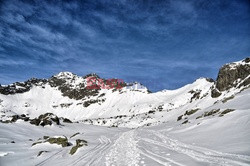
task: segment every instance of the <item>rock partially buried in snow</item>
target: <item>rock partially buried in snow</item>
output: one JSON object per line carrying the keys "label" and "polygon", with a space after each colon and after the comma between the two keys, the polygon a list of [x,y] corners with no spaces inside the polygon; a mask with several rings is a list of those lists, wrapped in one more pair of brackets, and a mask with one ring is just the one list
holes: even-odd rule
{"label": "rock partially buried in snow", "polygon": [[83,146],[87,146],[87,141],[82,139],[77,139],[76,141],[76,145],[73,147],[72,148],[69,153],[72,155],[75,153],[77,152],[75,151],[79,150],[77,149]]}
{"label": "rock partially buried in snow", "polygon": [[39,116],[40,117],[30,120],[30,123],[38,126],[39,125],[44,126],[48,125],[52,125],[54,122],[56,125],[60,125],[60,121],[58,117],[52,113],[46,113]]}
{"label": "rock partially buried in snow", "polygon": [[33,143],[32,146],[34,146],[38,144],[46,143],[47,142],[51,144],[55,144],[60,145],[63,147],[66,147],[72,145],[68,142],[68,138],[64,136],[55,136],[51,137],[47,136],[44,136],[44,140],[40,140],[38,141]]}

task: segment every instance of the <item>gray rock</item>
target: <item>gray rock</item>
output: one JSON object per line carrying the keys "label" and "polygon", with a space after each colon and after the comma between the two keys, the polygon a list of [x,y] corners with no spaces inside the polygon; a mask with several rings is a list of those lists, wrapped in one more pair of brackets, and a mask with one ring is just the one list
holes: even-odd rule
{"label": "gray rock", "polygon": [[[237,79],[241,79],[242,80],[246,78],[246,77],[250,75],[250,64],[244,64],[246,65],[239,64],[241,65],[236,65],[233,67],[230,66],[233,64],[226,64],[228,65],[224,65],[219,71],[219,72],[216,83],[216,88],[220,91],[224,91],[236,86],[237,84]],[[249,60],[250,58],[247,58],[243,61],[245,62],[249,62],[250,60]],[[250,81],[248,79],[245,84],[249,84]]]}
{"label": "gray rock", "polygon": [[211,97],[214,98],[216,98],[220,96],[221,94],[221,92],[217,89],[212,89],[211,93]]}

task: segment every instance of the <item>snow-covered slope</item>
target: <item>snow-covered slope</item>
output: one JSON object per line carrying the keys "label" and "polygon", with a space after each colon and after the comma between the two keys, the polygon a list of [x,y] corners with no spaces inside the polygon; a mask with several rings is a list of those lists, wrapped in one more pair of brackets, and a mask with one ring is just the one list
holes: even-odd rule
{"label": "snow-covered slope", "polygon": [[[82,99],[78,100],[64,96],[58,87],[52,87],[47,83],[42,86],[33,86],[28,92],[9,95],[1,95],[0,98],[2,100],[1,105],[1,110],[10,110],[11,113],[16,114],[28,114],[31,118],[36,117],[43,113],[50,112],[60,116],[68,118],[74,121],[77,121],[87,119],[108,118],[121,115],[132,116],[149,112],[153,110],[157,110],[159,106],[163,112],[189,105],[193,105],[198,102],[196,100],[200,98],[210,98],[210,89],[213,83],[201,78],[191,84],[179,89],[171,91],[163,91],[155,93],[148,93],[145,89],[139,90],[125,87],[119,90],[113,89],[100,89],[93,95],[86,96]],[[79,87],[79,84],[73,84],[72,87],[75,88]],[[216,101],[215,99],[211,99],[210,104]],[[72,82],[72,80],[65,79],[68,81]],[[74,82],[78,82],[78,80],[74,80]]]}

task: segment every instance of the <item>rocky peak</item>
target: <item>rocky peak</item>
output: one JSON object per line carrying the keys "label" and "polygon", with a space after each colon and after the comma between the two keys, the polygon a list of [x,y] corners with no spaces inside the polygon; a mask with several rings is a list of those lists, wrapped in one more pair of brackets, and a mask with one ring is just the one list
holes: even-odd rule
{"label": "rocky peak", "polygon": [[91,73],[86,75],[83,77],[85,79],[89,77],[101,78],[95,73]]}
{"label": "rocky peak", "polygon": [[[224,91],[236,86],[241,82],[242,85],[245,85],[250,83],[250,78],[248,77],[250,74],[250,58],[246,58],[246,59],[241,61],[227,64],[222,67],[219,71],[219,73],[216,82],[216,88],[220,91]],[[245,82],[242,82],[243,81]]]}
{"label": "rocky peak", "polygon": [[57,78],[60,79],[71,79],[77,76],[77,75],[71,72],[59,72],[61,73],[57,73],[59,74],[52,76]]}
{"label": "rocky peak", "polygon": [[250,58],[245,58],[247,59],[243,60],[243,62],[248,63],[250,63]]}
{"label": "rocky peak", "polygon": [[80,77],[73,73],[69,72],[62,72],[58,73],[59,74],[53,76],[49,79],[50,85],[54,87],[58,86],[65,85],[69,86],[73,88],[77,88],[81,85],[84,84],[84,79],[81,77]]}

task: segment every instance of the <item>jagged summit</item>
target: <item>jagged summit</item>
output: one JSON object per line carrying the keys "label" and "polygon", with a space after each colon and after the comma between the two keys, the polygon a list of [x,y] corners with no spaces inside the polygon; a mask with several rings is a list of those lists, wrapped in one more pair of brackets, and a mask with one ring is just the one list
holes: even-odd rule
{"label": "jagged summit", "polygon": [[85,79],[89,77],[101,78],[99,77],[100,76],[95,73],[90,73],[82,77]]}
{"label": "jagged summit", "polygon": [[248,57],[244,59],[236,62],[228,63],[222,66],[223,67],[221,68],[226,67],[229,69],[237,69],[237,66],[244,65],[242,66],[246,65],[250,65],[250,58]]}
{"label": "jagged summit", "polygon": [[71,72],[65,71],[66,72],[61,72],[55,75],[54,76],[54,77],[61,78],[72,78],[76,76],[77,76],[77,75]]}

